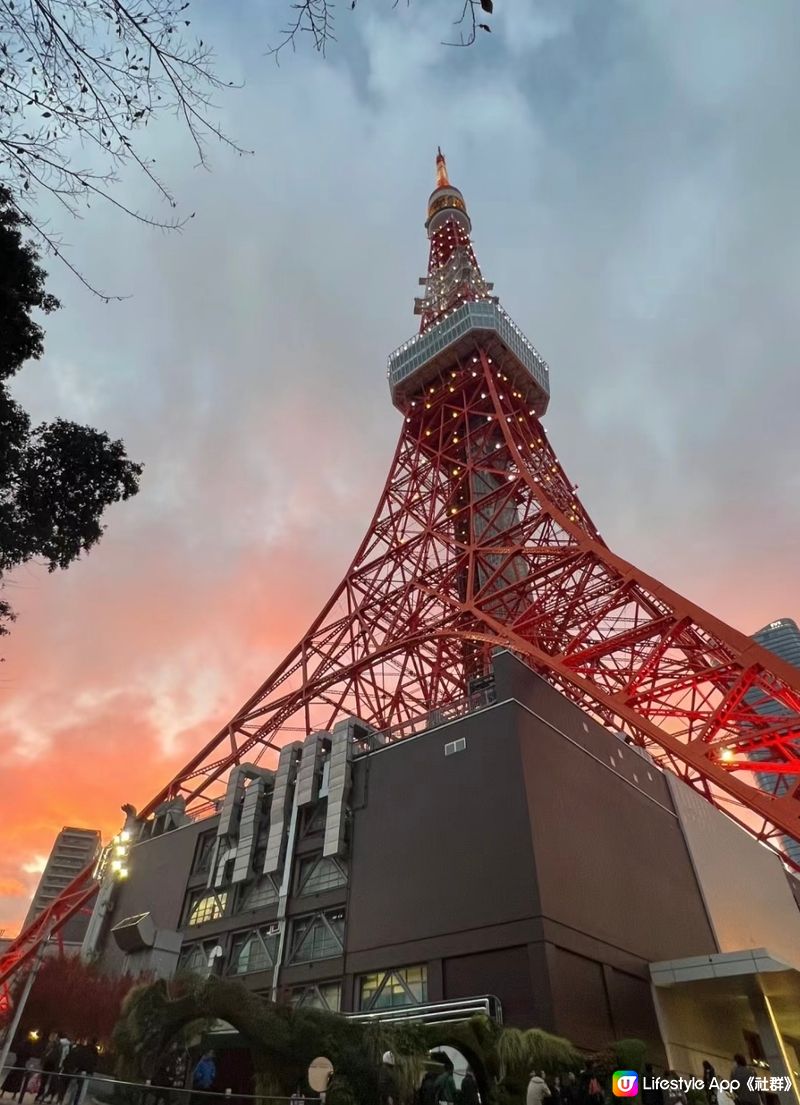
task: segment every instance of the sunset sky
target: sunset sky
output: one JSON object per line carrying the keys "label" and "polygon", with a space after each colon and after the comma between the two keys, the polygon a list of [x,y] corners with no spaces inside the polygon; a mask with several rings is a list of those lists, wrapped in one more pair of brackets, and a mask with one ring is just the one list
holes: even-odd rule
{"label": "sunset sky", "polygon": [[[217,47],[219,72],[239,86],[217,96],[224,128],[255,153],[242,157],[214,146],[205,172],[172,119],[149,131],[149,147],[191,221],[180,235],[156,232],[99,206],[71,224],[42,204],[71,247],[70,256],[97,286],[128,298],[105,306],[50,259],[51,287],[65,306],[47,321],[47,355],[21,372],[13,390],[38,421],[60,415],[110,431],[145,468],[140,496],[109,511],[103,543],[65,573],[27,567],[6,582],[19,619],[0,647],[0,929],[16,932],[55,834],[65,824],[118,830],[123,801],[140,806],[220,727],[289,649],[342,575],[374,508],[401,425],[386,388],[386,355],[417,329],[411,306],[428,259],[423,221],[439,143],[470,208],[477,258],[504,305],[551,365],[550,439],[607,542],[619,553],[748,634],[779,615],[800,618],[800,218],[800,27],[795,0],[496,0],[493,30],[468,51],[440,45],[460,0],[377,1],[338,5],[338,40],[325,60],[306,47],[277,66],[265,53],[277,34],[283,0],[194,0],[194,27]],[[131,174],[118,186],[129,206],[165,215],[145,182]]]}

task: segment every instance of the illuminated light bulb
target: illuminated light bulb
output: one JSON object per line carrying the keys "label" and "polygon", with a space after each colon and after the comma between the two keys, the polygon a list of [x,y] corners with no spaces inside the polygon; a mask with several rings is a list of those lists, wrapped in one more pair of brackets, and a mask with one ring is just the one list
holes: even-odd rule
{"label": "illuminated light bulb", "polygon": [[426,430],[425,432],[425,436],[431,436],[431,430]]}
{"label": "illuminated light bulb", "polygon": [[457,444],[459,439],[458,436],[454,436],[453,438],[453,442]]}
{"label": "illuminated light bulb", "polygon": [[723,748],[720,754],[720,757],[723,762],[729,762],[733,760],[734,756],[733,752],[728,748]]}

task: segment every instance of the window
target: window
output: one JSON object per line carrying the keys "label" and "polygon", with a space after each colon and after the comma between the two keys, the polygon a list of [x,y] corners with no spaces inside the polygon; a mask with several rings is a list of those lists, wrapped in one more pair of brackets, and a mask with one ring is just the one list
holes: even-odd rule
{"label": "window", "polygon": [[215,939],[184,945],[181,949],[177,967],[178,971],[191,971],[205,974],[209,968],[209,964],[215,962],[220,954],[215,950],[220,947]]}
{"label": "window", "polygon": [[309,1008],[326,1010],[337,1013],[340,1009],[341,999],[341,984],[337,982],[329,982],[297,988],[291,992],[291,1003],[296,1008]]}
{"label": "window", "polygon": [[267,875],[260,878],[242,888],[238,909],[242,911],[253,911],[264,908],[277,902],[279,896],[277,887],[272,877]]}
{"label": "window", "polygon": [[427,1002],[427,965],[419,965],[378,972],[362,977],[360,985],[360,999],[359,1006],[361,1010],[378,1010],[420,1004]]}
{"label": "window", "polygon": [[298,920],[293,924],[290,963],[308,962],[342,955],[344,943],[344,910],[321,912]]}
{"label": "window", "polygon": [[301,832],[301,838],[316,832],[323,832],[325,828],[327,815],[327,798],[320,798],[311,809],[305,809],[303,812],[303,822]]}
{"label": "window", "polygon": [[213,850],[216,837],[216,832],[207,832],[199,837],[196,847],[194,861],[192,869],[192,874],[206,873],[210,870],[211,860]]}
{"label": "window", "polygon": [[303,895],[318,893],[347,885],[347,873],[341,863],[334,859],[320,856],[314,856],[303,860],[299,866],[296,894]]}
{"label": "window", "polygon": [[279,939],[279,926],[271,925],[237,934],[233,937],[228,973],[233,974],[244,974],[273,968],[277,958]]}
{"label": "window", "polygon": [[190,893],[186,914],[185,925],[194,926],[216,920],[222,917],[226,907],[228,895],[227,891],[218,892],[205,890]]}

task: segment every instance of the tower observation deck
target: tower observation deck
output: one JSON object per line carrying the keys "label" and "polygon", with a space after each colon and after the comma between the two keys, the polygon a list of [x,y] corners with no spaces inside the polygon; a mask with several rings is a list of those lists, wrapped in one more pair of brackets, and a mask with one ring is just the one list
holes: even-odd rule
{"label": "tower observation deck", "polygon": [[415,300],[415,313],[422,315],[420,331],[389,356],[388,375],[393,402],[402,411],[438,376],[466,363],[478,363],[478,350],[482,347],[500,372],[507,377],[511,387],[538,417],[545,413],[549,400],[549,368],[537,351],[491,293],[494,285],[484,280],[470,241],[471,223],[462,193],[449,182],[444,154],[439,149],[437,157],[437,186],[429,198],[426,228],[430,242],[430,256],[427,276],[419,279],[426,295]]}

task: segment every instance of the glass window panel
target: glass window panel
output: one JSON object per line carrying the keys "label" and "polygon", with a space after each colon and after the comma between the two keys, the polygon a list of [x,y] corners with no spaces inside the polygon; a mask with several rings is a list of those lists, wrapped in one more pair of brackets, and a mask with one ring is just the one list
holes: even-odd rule
{"label": "glass window panel", "polygon": [[300,868],[298,884],[298,895],[317,893],[347,885],[347,876],[342,867],[332,858],[322,857],[314,857],[303,861]]}
{"label": "glass window panel", "polygon": [[294,991],[291,996],[292,1004],[296,1007],[320,1009],[335,1012],[339,1012],[341,995],[341,983],[323,983],[301,988]]}
{"label": "glass window panel", "polygon": [[240,910],[245,911],[253,911],[275,903],[278,899],[278,892],[273,880],[270,876],[264,876],[244,888],[241,899]]}
{"label": "glass window panel", "polygon": [[186,924],[191,927],[219,919],[223,915],[227,902],[228,892],[224,891],[219,893],[214,892],[202,891],[191,896]]}
{"label": "glass window panel", "polygon": [[278,943],[278,934],[264,929],[260,929],[236,935],[232,941],[229,974],[241,974],[270,969],[274,966]]}
{"label": "glass window panel", "polygon": [[292,961],[297,962],[307,962],[342,955],[344,930],[344,912],[332,912],[324,915],[319,914],[312,917],[299,920],[295,923],[292,946]]}
{"label": "glass window panel", "polygon": [[362,977],[360,987],[360,1008],[364,1010],[392,1008],[424,1003],[427,999],[427,965],[417,965],[384,972],[379,972]]}
{"label": "glass window panel", "polygon": [[196,848],[195,861],[193,867],[193,873],[205,873],[210,869],[211,857],[216,837],[216,833],[207,833],[200,837]]}

